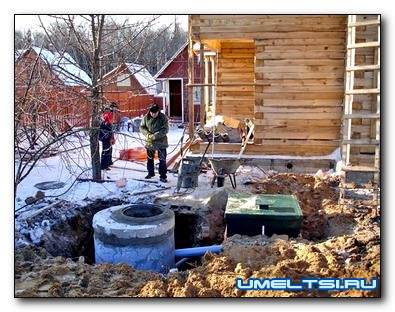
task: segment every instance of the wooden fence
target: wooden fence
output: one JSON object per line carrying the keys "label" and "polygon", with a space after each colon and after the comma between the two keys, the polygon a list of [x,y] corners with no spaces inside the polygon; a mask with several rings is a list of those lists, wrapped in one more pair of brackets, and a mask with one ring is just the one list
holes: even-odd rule
{"label": "wooden fence", "polygon": [[136,95],[131,92],[127,91],[108,91],[104,92],[104,96],[107,101],[117,103],[120,112],[116,117],[118,120],[123,117],[127,117],[131,118],[140,116],[146,114],[149,107],[152,103],[156,103],[162,107],[162,98],[156,97],[152,95]]}

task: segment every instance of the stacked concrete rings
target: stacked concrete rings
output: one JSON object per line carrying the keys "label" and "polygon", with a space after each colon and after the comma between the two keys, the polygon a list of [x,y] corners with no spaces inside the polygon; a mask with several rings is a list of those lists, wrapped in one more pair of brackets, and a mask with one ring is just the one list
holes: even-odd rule
{"label": "stacked concrete rings", "polygon": [[159,205],[147,204],[134,204],[125,206],[123,205],[109,208],[96,213],[93,219],[95,258],[96,263],[124,263],[128,264],[136,269],[154,271],[163,273],[167,273],[170,268],[174,267],[175,248],[174,239],[174,232],[175,218],[174,213],[169,209]]}

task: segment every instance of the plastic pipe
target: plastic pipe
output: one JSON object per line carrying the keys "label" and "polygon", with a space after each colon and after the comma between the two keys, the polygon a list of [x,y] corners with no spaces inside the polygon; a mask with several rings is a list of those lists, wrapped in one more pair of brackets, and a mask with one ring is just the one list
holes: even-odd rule
{"label": "plastic pipe", "polygon": [[190,259],[188,258],[182,258],[182,259],[178,261],[178,262],[174,265],[178,268],[187,261]]}
{"label": "plastic pipe", "polygon": [[190,248],[176,249],[175,252],[175,257],[178,258],[186,258],[203,256],[206,252],[215,253],[219,253],[223,251],[223,249],[222,245],[213,245],[211,246],[196,247]]}

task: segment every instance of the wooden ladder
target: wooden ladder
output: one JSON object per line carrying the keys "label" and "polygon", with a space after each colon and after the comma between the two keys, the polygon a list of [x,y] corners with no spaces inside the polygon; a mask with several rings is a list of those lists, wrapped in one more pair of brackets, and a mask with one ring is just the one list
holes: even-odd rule
{"label": "wooden ladder", "polygon": [[[346,198],[346,190],[354,188],[357,181],[353,181],[359,174],[370,176],[374,185],[379,185],[380,165],[380,15],[377,15],[377,19],[362,21],[357,21],[357,15],[349,15],[347,27],[347,55],[345,85],[343,125],[342,156],[344,174],[341,185],[340,194],[340,202],[343,203]],[[374,146],[375,150],[374,159],[374,164],[371,166],[355,166],[350,160],[351,146]],[[360,113],[353,113],[354,96],[360,94],[372,94],[376,100],[376,111],[368,114]],[[374,131],[375,135],[367,139],[358,139],[352,138],[353,131],[353,119],[362,119],[374,120]],[[354,88],[354,77],[356,71],[373,71],[373,87],[369,88]],[[355,64],[356,49],[374,47],[374,65],[369,65],[365,64],[359,65]],[[377,26],[377,41],[360,42],[356,43],[356,37],[358,30],[365,26],[373,26]],[[374,193],[378,203],[378,186]],[[350,182],[352,186],[349,186]]]}

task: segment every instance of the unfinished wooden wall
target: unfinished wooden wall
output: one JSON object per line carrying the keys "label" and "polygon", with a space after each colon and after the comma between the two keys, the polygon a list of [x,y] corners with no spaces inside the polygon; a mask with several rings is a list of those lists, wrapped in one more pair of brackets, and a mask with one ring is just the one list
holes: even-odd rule
{"label": "unfinished wooden wall", "polygon": [[[255,110],[256,129],[255,134],[255,144],[263,144],[265,152],[274,153],[285,153],[289,151],[301,154],[329,154],[339,146],[343,100],[344,96],[345,36],[346,17],[292,17],[284,18],[281,24],[281,29],[288,29],[288,32],[277,32],[275,28],[272,33],[268,34],[271,39],[256,39],[256,54],[255,75],[256,79]],[[313,32],[305,33],[306,25]]]}
{"label": "unfinished wooden wall", "polygon": [[[254,104],[254,114],[256,127],[253,150],[258,150],[262,153],[284,155],[327,155],[340,146],[340,135],[344,93],[345,53],[347,15],[201,15],[192,16],[192,35],[201,40],[241,40],[252,39],[255,43],[255,58],[254,71],[255,77]],[[222,103],[218,102],[217,113]],[[223,65],[219,64],[219,72]]]}
{"label": "unfinished wooden wall", "polygon": [[[254,117],[254,66],[255,46],[253,41],[249,42],[237,42],[227,41],[221,43],[221,49],[218,55],[218,63],[217,82],[219,85],[224,84],[226,86],[218,86],[216,91],[216,114],[230,117],[241,120]],[[225,84],[239,84],[251,84],[249,85],[229,86]]]}

